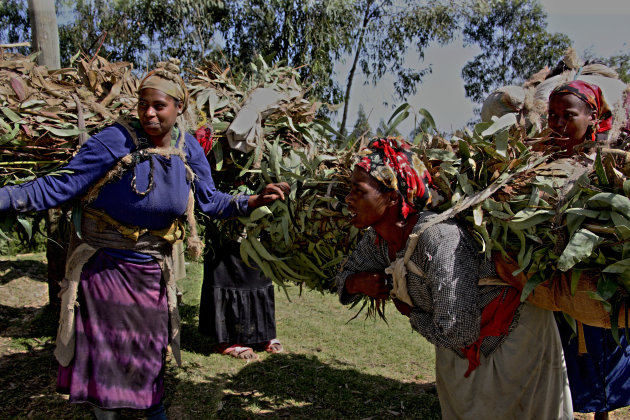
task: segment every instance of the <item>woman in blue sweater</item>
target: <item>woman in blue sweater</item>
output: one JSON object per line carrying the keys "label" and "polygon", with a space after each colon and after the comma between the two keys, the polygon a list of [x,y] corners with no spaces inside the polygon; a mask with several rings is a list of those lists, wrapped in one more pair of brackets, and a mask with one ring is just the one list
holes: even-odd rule
{"label": "woman in blue sweater", "polygon": [[69,394],[71,403],[92,403],[97,418],[118,418],[120,408],[143,409],[150,418],[166,419],[163,403],[165,358],[168,344],[179,364],[179,317],[176,304],[173,245],[184,238],[182,216],[187,215],[192,233],[188,239],[189,250],[199,253],[201,249],[192,214],[195,202],[202,211],[213,217],[224,218],[246,214],[254,208],[284,197],[288,184],[270,184],[258,195],[228,195],[215,189],[209,165],[198,142],[175,124],[187,106],[188,94],[175,63],[159,63],[157,68],[143,79],[138,90],[138,119],[121,119],[90,138],[69,163],[63,174],[42,177],[30,182],[0,189],[0,211],[38,211],[56,207],[68,201],[77,201],[72,218],[80,218],[80,227],[71,240],[62,292],[62,305],[55,354],[59,362],[58,391]]}

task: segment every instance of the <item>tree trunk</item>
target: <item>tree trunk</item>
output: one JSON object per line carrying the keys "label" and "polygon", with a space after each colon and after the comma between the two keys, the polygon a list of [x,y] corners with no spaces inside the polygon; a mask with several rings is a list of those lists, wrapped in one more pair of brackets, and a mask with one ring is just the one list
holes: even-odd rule
{"label": "tree trunk", "polygon": [[68,225],[66,213],[58,208],[48,210],[46,220],[47,238],[48,236],[46,256],[48,263],[48,268],[49,304],[55,311],[59,311],[61,302],[58,295],[60,290],[60,283],[63,279],[65,274],[65,266],[68,247]]}
{"label": "tree trunk", "polygon": [[350,95],[351,88],[359,57],[363,47],[363,41],[366,29],[372,17],[372,11],[371,9],[372,1],[368,1],[367,3],[363,21],[357,45],[356,51],[348,77],[345,95],[344,96],[344,106],[341,124],[340,132],[343,138],[347,134],[346,125],[347,121]]}
{"label": "tree trunk", "polygon": [[29,16],[31,24],[32,44],[32,51],[42,51],[37,60],[38,64],[46,66],[50,69],[60,69],[60,63],[59,40],[54,0],[28,0]]}
{"label": "tree trunk", "polygon": [[[43,65],[51,69],[60,69],[59,39],[54,0],[28,0],[29,16],[31,24],[32,44],[32,50],[41,52],[37,59],[38,64]],[[59,209],[52,209],[48,211],[46,219],[48,240],[47,247],[49,298],[49,304],[58,311],[60,307],[60,299],[58,295],[60,289],[59,284],[65,274],[65,267],[68,239],[65,233],[69,230],[62,227],[67,224],[64,212]]]}

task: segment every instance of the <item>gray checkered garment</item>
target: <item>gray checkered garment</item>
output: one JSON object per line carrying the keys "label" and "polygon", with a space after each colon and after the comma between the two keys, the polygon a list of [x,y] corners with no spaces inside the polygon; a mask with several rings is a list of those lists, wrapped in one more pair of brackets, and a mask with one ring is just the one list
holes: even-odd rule
{"label": "gray checkered garment", "polygon": [[[414,304],[410,317],[411,327],[433,344],[453,350],[462,357],[461,349],[475,342],[479,335],[481,315],[481,310],[492,300],[504,292],[505,288],[500,286],[478,286],[478,278],[496,276],[492,262],[486,261],[480,255],[478,246],[469,234],[454,221],[439,222],[428,228],[420,237],[415,251],[410,258],[425,274],[425,278],[412,273],[407,273],[407,284],[408,292]],[[362,297],[358,295],[350,295],[345,290],[345,281],[348,276],[357,272],[383,270],[391,265],[385,240],[375,244],[376,232],[369,228],[355,250],[342,268],[336,279],[341,303],[348,304]],[[482,354],[488,356],[504,341],[505,337],[485,337],[481,347]],[[415,233],[432,213],[424,212],[414,228]],[[518,321],[518,311],[511,326],[510,331],[514,328]],[[405,249],[398,252],[397,257],[404,257]]]}

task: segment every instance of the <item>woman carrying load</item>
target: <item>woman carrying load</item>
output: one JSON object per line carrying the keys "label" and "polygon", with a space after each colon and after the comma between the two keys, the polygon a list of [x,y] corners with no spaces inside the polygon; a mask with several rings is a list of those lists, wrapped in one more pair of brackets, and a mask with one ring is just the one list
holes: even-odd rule
{"label": "woman carrying load", "polygon": [[[409,317],[412,328],[436,346],[436,381],[443,419],[572,419],[572,408],[560,341],[552,313],[519,301],[520,292],[515,288],[492,285],[479,286],[480,279],[495,276],[492,262],[483,261],[473,238],[454,221],[431,223],[434,213],[422,211],[430,196],[429,190],[430,176],[418,156],[411,152],[408,144],[399,139],[389,138],[373,140],[357,157],[351,179],[351,190],[346,199],[354,227],[368,229],[337,277],[337,283],[341,302],[347,304],[366,295],[376,299],[386,299],[394,292],[397,310]],[[388,275],[392,271],[394,287],[390,293]]]}
{"label": "woman carrying load", "polygon": [[[609,329],[584,325],[578,332],[583,335],[587,353],[580,353],[577,336],[572,338],[573,332],[565,321],[558,321],[569,377],[569,381],[575,412],[595,412],[595,420],[607,419],[609,411],[630,405],[630,346],[626,340],[624,334],[620,334],[620,346],[615,342]],[[550,93],[548,109],[548,124],[557,137],[555,141],[569,153],[573,153],[573,147],[586,141],[595,141],[598,134],[607,132],[611,127],[612,118],[610,109],[606,103],[599,87],[582,81],[574,81],[557,87]]]}
{"label": "woman carrying load", "polygon": [[188,215],[192,234],[188,241],[190,250],[201,252],[192,213],[195,200],[202,211],[214,217],[225,218],[248,213],[251,209],[284,197],[288,184],[269,184],[260,195],[234,196],[216,191],[205,155],[196,140],[175,124],[188,105],[188,93],[175,62],[161,63],[142,80],[138,89],[138,119],[121,120],[91,137],[66,167],[63,174],[43,177],[27,183],[0,189],[0,211],[39,211],[55,207],[65,202],[81,199],[73,212],[73,218],[80,218],[80,229],[72,237],[62,289],[62,307],[55,354],[60,364],[57,385],[60,392],[69,393],[70,402],[92,404],[97,418],[118,418],[120,408],[142,409],[150,419],[166,419],[163,403],[165,361],[168,344],[179,364],[179,318],[176,303],[173,245],[182,239],[184,234],[181,216]]}

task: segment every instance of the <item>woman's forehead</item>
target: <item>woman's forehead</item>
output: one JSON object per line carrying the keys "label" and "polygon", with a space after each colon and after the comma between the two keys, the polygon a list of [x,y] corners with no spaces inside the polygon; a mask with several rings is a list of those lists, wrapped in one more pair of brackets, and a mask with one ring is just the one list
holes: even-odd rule
{"label": "woman's forehead", "polygon": [[371,175],[363,168],[357,165],[354,169],[350,179],[353,184],[363,183],[368,184],[376,188],[380,187],[380,182],[376,178]]}
{"label": "woman's forehead", "polygon": [[151,88],[143,88],[139,93],[139,99],[150,102],[173,102],[176,100],[169,95],[157,89]]}
{"label": "woman's forehead", "polygon": [[589,105],[576,96],[569,93],[552,96],[549,101],[549,107],[556,109],[569,109],[569,108],[578,110],[584,113],[588,113],[593,112],[589,106]]}

